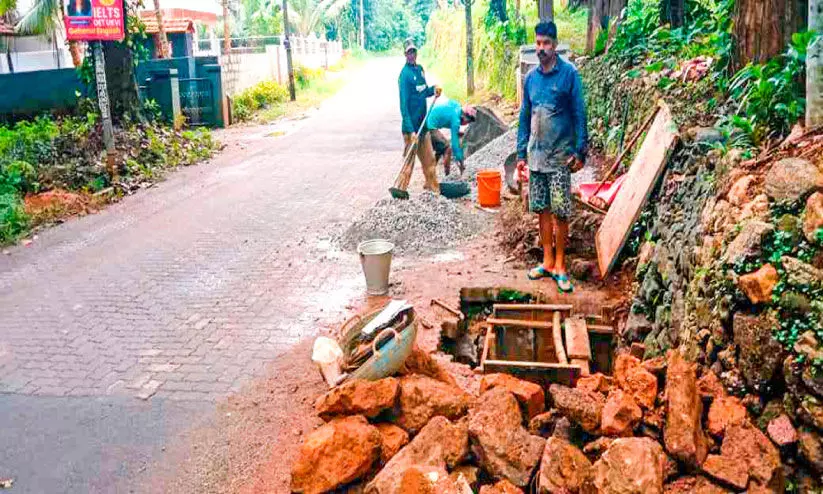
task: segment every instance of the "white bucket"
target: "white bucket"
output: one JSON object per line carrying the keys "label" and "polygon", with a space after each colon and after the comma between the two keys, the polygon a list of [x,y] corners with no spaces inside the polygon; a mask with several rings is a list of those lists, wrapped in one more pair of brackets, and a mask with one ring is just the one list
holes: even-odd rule
{"label": "white bucket", "polygon": [[366,280],[367,290],[368,295],[383,295],[388,292],[389,284],[389,277],[394,244],[386,240],[379,239],[365,241],[359,244],[357,250],[360,256],[361,263]]}

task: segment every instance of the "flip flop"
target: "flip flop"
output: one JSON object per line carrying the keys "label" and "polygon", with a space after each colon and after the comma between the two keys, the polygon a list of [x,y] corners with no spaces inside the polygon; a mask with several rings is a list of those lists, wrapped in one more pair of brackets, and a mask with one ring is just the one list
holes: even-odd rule
{"label": "flip flop", "polygon": [[556,282],[559,293],[573,293],[574,288],[567,274],[564,273],[562,274],[553,273],[552,277]]}
{"label": "flip flop", "polygon": [[537,280],[548,277],[552,277],[552,273],[544,268],[542,264],[532,269],[528,273],[528,278],[531,280]]}

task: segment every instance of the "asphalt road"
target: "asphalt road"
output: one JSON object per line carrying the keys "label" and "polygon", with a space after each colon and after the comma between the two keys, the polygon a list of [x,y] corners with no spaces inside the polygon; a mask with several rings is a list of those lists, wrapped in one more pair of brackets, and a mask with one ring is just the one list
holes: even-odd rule
{"label": "asphalt road", "polygon": [[221,134],[228,146],[211,162],[175,172],[164,182],[97,213],[42,232],[29,247],[15,247],[0,258],[0,477],[14,477],[13,493],[122,492],[141,489],[127,482],[163,455],[164,446],[191,427],[208,423],[216,403],[263,375],[267,364],[341,315],[352,298],[362,295],[362,276],[355,256],[335,254],[328,249],[328,235],[383,195],[397,170],[401,143],[396,80],[403,60],[379,59],[368,63],[343,90],[306,119],[278,126],[234,128]]}

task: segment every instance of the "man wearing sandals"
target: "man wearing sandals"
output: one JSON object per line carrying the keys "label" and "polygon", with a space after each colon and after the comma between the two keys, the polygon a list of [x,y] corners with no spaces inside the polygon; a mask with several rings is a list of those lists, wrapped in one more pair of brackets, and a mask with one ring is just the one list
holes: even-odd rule
{"label": "man wearing sandals", "polygon": [[540,65],[531,70],[525,78],[519,122],[517,171],[522,183],[528,182],[530,210],[539,215],[540,236],[543,247],[543,263],[528,272],[529,279],[554,278],[560,292],[567,293],[573,290],[565,265],[565,247],[572,207],[570,174],[582,169],[587,149],[587,123],[581,78],[573,65],[557,56],[557,28],[553,22],[541,21],[535,28],[537,53]]}

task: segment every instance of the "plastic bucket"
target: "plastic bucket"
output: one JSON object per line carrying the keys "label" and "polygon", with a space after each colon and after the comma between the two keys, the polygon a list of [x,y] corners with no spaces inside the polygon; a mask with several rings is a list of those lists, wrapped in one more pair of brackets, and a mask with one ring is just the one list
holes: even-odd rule
{"label": "plastic bucket", "polygon": [[389,278],[392,254],[395,245],[386,240],[379,239],[365,241],[359,244],[357,249],[366,280],[367,292],[370,295],[383,295],[388,292],[389,284]]}
{"label": "plastic bucket", "polygon": [[496,207],[500,206],[501,198],[501,183],[502,185],[501,173],[497,170],[488,169],[486,170],[481,170],[477,173],[478,199],[480,206],[487,207]]}

